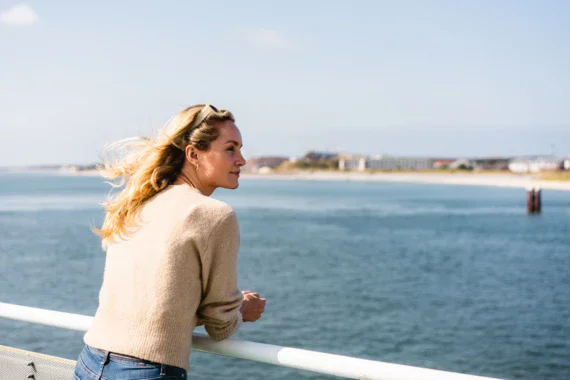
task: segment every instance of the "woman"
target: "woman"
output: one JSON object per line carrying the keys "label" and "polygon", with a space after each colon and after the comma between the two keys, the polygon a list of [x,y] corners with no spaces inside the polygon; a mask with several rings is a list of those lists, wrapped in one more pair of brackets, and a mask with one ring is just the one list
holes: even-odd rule
{"label": "woman", "polygon": [[237,255],[239,247],[239,229],[235,213],[227,204],[209,197],[217,187],[237,189],[240,168],[246,163],[241,153],[242,139],[231,112],[208,105],[196,105],[188,108],[173,118],[156,139],[131,139],[112,145],[110,151],[125,147],[128,153],[113,164],[106,163],[102,171],[103,177],[120,180],[114,186],[125,186],[120,193],[105,204],[106,216],[101,229],[94,229],[100,235],[106,254],[105,272],[99,296],[99,306],[91,326],[84,338],[86,344],[77,361],[75,377],[81,379],[186,379],[188,370],[193,328],[203,324],[210,337],[216,340],[225,339],[234,333],[243,321],[255,322],[264,311],[265,299],[250,291],[240,292],[237,286]]}

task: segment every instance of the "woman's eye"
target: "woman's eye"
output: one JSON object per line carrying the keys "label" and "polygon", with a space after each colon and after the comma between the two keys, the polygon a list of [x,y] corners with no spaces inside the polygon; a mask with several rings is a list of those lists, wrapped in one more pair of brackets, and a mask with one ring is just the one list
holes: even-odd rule
{"label": "woman's eye", "polygon": [[230,147],[229,149],[228,147],[228,151],[232,151],[232,152],[236,149],[234,147]]}

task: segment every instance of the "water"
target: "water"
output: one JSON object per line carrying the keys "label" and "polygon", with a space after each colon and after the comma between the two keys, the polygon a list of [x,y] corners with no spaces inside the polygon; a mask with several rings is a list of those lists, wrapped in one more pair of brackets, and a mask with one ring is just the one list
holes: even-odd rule
{"label": "water", "polygon": [[[217,191],[213,196],[232,204],[239,217],[242,235],[240,258],[240,287],[257,291],[269,299],[265,315],[258,323],[245,324],[235,336],[241,339],[437,369],[512,379],[567,379],[570,372],[570,192],[543,191],[543,215],[527,216],[524,190],[483,187],[380,183],[243,180],[239,191]],[[89,231],[89,225],[100,224],[103,214],[97,203],[103,201],[109,189],[97,178],[0,173],[0,301],[89,315],[94,315],[105,260],[98,239]],[[0,344],[75,359],[82,347],[83,333],[0,319]],[[315,379],[327,376],[192,351],[191,376],[195,379]]]}

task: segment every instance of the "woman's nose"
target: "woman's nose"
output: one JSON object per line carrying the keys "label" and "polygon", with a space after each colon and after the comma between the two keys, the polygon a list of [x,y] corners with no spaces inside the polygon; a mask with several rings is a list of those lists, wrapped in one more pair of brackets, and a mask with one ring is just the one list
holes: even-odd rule
{"label": "woman's nose", "polygon": [[246,161],[242,154],[240,152],[239,158],[238,156],[237,166],[244,166],[246,163]]}

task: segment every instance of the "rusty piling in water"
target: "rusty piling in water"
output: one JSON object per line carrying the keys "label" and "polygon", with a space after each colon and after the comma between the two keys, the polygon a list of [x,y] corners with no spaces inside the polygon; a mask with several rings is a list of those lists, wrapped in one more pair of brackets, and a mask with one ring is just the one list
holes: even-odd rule
{"label": "rusty piling in water", "polygon": [[535,186],[534,191],[534,199],[535,213],[540,213],[541,211],[541,189],[539,186]]}
{"label": "rusty piling in water", "polygon": [[533,187],[527,187],[527,212],[530,214],[541,213],[541,189],[538,185]]}

